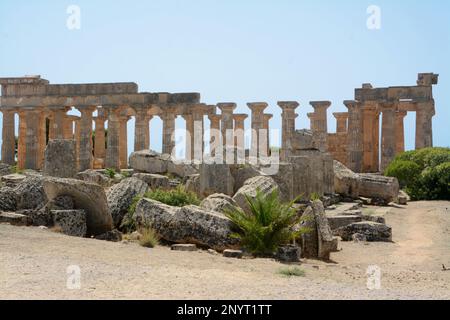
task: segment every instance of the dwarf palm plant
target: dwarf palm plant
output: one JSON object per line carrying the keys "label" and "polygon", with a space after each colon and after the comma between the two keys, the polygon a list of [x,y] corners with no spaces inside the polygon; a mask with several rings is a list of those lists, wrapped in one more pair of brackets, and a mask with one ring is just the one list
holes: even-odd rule
{"label": "dwarf palm plant", "polygon": [[297,228],[303,219],[301,217],[293,206],[297,199],[290,203],[285,204],[280,202],[278,191],[276,190],[267,195],[257,190],[256,197],[254,198],[245,195],[251,212],[247,213],[238,208],[226,211],[225,214],[236,226],[240,230],[232,236],[240,239],[244,248],[255,255],[262,256],[271,256],[277,249],[281,245],[287,244],[309,230],[302,228]]}

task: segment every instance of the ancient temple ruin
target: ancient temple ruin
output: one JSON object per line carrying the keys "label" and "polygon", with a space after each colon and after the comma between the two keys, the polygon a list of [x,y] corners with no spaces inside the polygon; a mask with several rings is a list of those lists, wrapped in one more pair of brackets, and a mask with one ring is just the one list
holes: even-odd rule
{"label": "ancient temple ruin", "polygon": [[[186,122],[186,130],[189,134],[186,140],[186,159],[191,160],[204,154],[204,118],[209,117],[211,130],[210,153],[213,157],[219,145],[225,150],[232,148],[238,158],[244,158],[250,154],[264,157],[270,155],[269,140],[269,121],[273,115],[265,113],[268,103],[250,103],[252,139],[249,154],[245,152],[244,134],[246,114],[234,114],[236,103],[220,103],[216,105],[201,103],[199,93],[140,93],[136,83],[66,84],[52,84],[38,76],[16,78],[0,78],[1,92],[0,110],[3,114],[2,141],[2,162],[13,165],[17,162],[18,169],[42,169],[46,145],[50,139],[74,139],[76,143],[78,170],[109,168],[121,169],[128,167],[127,124],[131,117],[135,117],[134,151],[150,149],[149,123],[153,117],[161,117],[163,125],[162,136],[162,153],[172,153],[174,146],[175,118],[182,116]],[[311,121],[311,145],[320,151],[327,152],[356,172],[378,172],[386,167],[397,153],[404,151],[404,133],[403,120],[408,112],[416,112],[416,148],[432,147],[432,118],[435,114],[432,86],[438,83],[438,74],[420,74],[416,86],[380,88],[374,88],[368,83],[355,91],[355,100],[344,102],[349,112],[333,114],[337,121],[337,133],[328,133],[327,112],[332,103],[328,101],[310,102],[315,112],[307,115]],[[296,131],[295,124],[299,103],[294,101],[278,102],[282,112],[282,134],[281,161],[288,161],[291,156],[295,156],[295,150],[305,136]],[[16,113],[19,117],[17,151],[15,139]],[[79,110],[80,116],[67,115],[72,108]],[[380,139],[380,120],[382,125]]]}

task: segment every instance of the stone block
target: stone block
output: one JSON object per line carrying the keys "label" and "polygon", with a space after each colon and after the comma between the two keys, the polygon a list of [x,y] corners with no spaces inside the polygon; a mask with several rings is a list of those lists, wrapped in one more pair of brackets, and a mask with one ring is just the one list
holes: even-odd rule
{"label": "stone block", "polygon": [[62,178],[72,178],[76,176],[77,170],[76,144],[75,140],[50,140],[45,150],[44,167],[43,171],[44,175]]}
{"label": "stone block", "polygon": [[63,233],[70,236],[79,237],[85,237],[87,232],[86,217],[86,212],[83,210],[52,210],[51,212],[53,216],[54,222],[54,226],[57,226],[61,228]]}

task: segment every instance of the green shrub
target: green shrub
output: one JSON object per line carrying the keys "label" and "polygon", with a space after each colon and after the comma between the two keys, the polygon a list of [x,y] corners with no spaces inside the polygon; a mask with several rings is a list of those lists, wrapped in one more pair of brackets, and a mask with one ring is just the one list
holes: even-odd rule
{"label": "green shrub", "polygon": [[150,226],[147,227],[139,229],[139,233],[141,234],[139,241],[140,245],[147,248],[152,248],[156,247],[159,243],[160,238],[155,230]]}
{"label": "green shrub", "polygon": [[112,179],[114,178],[116,174],[116,170],[113,168],[108,168],[104,170],[106,171],[105,172],[108,177]]}
{"label": "green shrub", "polygon": [[277,190],[267,196],[258,190],[255,199],[248,196],[246,198],[251,210],[251,214],[248,214],[238,208],[226,211],[225,215],[234,223],[240,231],[232,236],[241,240],[243,247],[253,254],[259,256],[271,256],[277,249],[280,245],[284,245],[297,238],[307,230],[301,229],[298,231],[293,231],[294,227],[304,220],[297,214],[297,210],[293,208],[294,201],[288,204],[281,204],[279,198]]}
{"label": "green shrub", "polygon": [[294,268],[288,267],[284,268],[281,268],[278,272],[278,274],[288,277],[304,277],[305,275],[305,271],[297,267],[292,267]]}
{"label": "green shrub", "polygon": [[387,169],[385,175],[398,178],[400,184],[410,196],[412,200],[450,200],[450,148],[426,148],[419,150],[406,152],[397,156]]}
{"label": "green shrub", "polygon": [[149,192],[145,194],[145,198],[148,198],[168,205],[177,207],[181,207],[189,205],[198,205],[202,202],[198,198],[196,194],[191,192],[186,191],[184,187],[180,185],[176,189],[168,190],[158,189]]}
{"label": "green shrub", "polygon": [[421,175],[422,170],[420,166],[411,160],[407,160],[395,159],[389,166],[385,172],[386,176],[392,177],[396,177],[399,181],[400,186],[403,188],[407,186],[411,186],[416,183],[418,178],[420,178],[420,173]]}
{"label": "green shrub", "polygon": [[133,218],[134,212],[135,214],[136,207],[138,203],[142,198],[143,197],[137,196],[135,198],[134,196],[132,203],[124,217],[120,226],[120,230],[126,233],[131,233],[135,231],[136,231],[136,226],[135,221]]}

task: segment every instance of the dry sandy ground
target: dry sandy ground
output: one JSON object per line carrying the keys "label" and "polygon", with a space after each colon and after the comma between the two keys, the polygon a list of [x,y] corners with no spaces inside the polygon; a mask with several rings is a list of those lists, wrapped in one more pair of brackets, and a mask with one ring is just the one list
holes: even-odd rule
{"label": "dry sandy ground", "polygon": [[[319,299],[450,299],[450,271],[443,271],[442,265],[450,266],[450,202],[417,202],[401,208],[395,208],[385,217],[394,230],[394,243],[340,243],[343,250],[331,256],[336,263],[326,263],[312,260],[304,261],[300,267],[305,271],[305,276],[288,278],[277,273],[284,265],[268,259],[253,259],[235,260],[212,255],[203,251],[193,253],[173,252],[167,248],[145,249],[134,243],[110,243],[96,240],[73,238],[34,228],[21,228],[0,224],[0,299],[7,299]],[[67,268],[71,265],[78,265],[81,269],[81,290],[67,290]],[[377,265],[381,270],[381,290],[368,290],[366,270],[371,265]]]}

